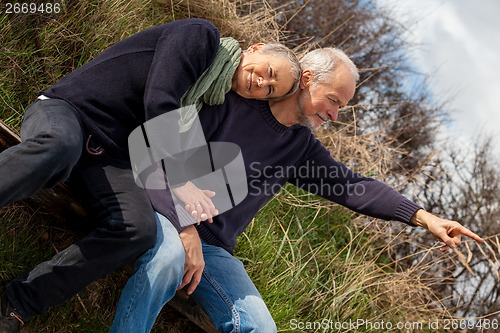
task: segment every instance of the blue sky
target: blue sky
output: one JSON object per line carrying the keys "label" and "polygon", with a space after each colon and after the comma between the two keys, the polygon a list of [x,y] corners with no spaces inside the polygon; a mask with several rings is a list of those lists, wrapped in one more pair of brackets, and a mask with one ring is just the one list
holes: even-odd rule
{"label": "blue sky", "polygon": [[500,158],[500,46],[498,34],[500,33],[500,0],[376,0],[380,5],[388,8],[407,29],[406,39],[417,46],[411,51],[410,57],[419,70],[431,76],[430,88],[440,101],[450,101],[447,105],[453,122],[442,130],[457,140],[466,144],[479,134],[486,134],[495,137],[495,155]]}

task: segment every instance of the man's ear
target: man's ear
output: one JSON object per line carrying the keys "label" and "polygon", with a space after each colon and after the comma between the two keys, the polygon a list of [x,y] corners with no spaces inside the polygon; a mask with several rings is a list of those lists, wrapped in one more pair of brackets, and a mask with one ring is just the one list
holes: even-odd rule
{"label": "man's ear", "polygon": [[257,43],[252,45],[247,48],[247,52],[252,53],[257,51],[266,44],[264,43]]}
{"label": "man's ear", "polygon": [[303,71],[302,71],[299,84],[300,84],[300,88],[303,89],[309,87],[312,83],[312,75],[313,75],[311,70],[305,70]]}

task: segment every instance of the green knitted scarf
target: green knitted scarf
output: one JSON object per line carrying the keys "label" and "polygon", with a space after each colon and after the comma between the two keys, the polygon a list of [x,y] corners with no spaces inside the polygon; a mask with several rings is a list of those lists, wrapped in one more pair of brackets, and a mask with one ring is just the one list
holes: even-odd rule
{"label": "green knitted scarf", "polygon": [[195,108],[183,108],[180,117],[179,122],[180,132],[185,132],[191,127],[198,113],[204,104],[211,105],[216,105],[224,103],[225,94],[231,89],[232,79],[236,69],[240,62],[242,52],[238,42],[234,38],[220,38],[220,44],[216,54],[215,58],[209,68],[207,68],[194,85],[190,87],[181,99],[181,106],[195,105]]}

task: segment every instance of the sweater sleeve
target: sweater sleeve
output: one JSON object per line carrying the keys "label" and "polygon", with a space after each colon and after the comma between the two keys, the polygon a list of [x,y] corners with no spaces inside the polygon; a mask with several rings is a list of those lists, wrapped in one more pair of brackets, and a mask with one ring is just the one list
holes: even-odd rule
{"label": "sweater sleeve", "polygon": [[166,217],[179,232],[185,229],[187,225],[195,224],[196,222],[183,207],[176,201],[161,167],[157,166],[150,166],[141,176],[142,180],[146,186],[146,191],[152,205],[155,210]]}
{"label": "sweater sleeve", "polygon": [[144,96],[144,103],[147,121],[157,116],[180,107],[180,99],[188,89],[212,63],[219,45],[220,35],[216,27],[206,20],[198,19],[191,19],[170,27],[166,28],[159,39],[155,50],[155,54],[151,65],[146,84]]}
{"label": "sweater sleeve", "polygon": [[395,220],[414,226],[410,221],[416,211],[422,208],[386,184],[371,178],[365,177],[351,170],[341,163],[333,159],[327,149],[311,134],[311,137],[305,158],[298,164],[296,170],[302,170],[291,177],[288,181],[299,187],[362,214],[386,220]]}
{"label": "sweater sleeve", "polygon": [[[183,149],[180,137],[174,133],[179,131],[174,124],[178,119],[178,115],[170,114],[167,121],[160,117],[167,112],[179,109],[181,98],[211,64],[214,59],[219,46],[220,34],[216,27],[206,20],[198,19],[189,19],[176,22],[172,25],[166,24],[163,32],[158,40],[146,83],[144,95],[144,103],[147,137],[147,141],[154,150],[153,155],[163,159],[168,157],[169,182],[173,186],[179,185],[191,179],[185,175],[184,165],[186,160],[189,156],[188,152]],[[172,122],[168,127],[161,125],[164,121]]]}

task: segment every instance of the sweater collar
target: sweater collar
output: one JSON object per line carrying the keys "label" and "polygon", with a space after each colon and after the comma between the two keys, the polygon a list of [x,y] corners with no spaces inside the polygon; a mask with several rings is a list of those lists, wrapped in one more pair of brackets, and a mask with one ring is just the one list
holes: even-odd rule
{"label": "sweater collar", "polygon": [[280,123],[273,115],[268,102],[260,101],[259,106],[260,112],[265,121],[275,130],[281,133],[296,127],[296,125],[289,127],[286,126]]}

